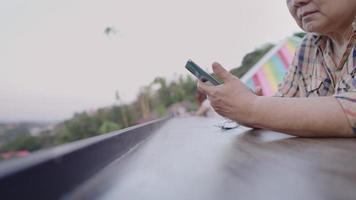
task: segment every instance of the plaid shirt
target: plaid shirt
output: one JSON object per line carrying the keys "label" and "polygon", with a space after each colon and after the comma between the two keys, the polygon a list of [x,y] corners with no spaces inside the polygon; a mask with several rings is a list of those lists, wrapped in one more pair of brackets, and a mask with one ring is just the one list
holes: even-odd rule
{"label": "plaid shirt", "polygon": [[297,51],[290,68],[283,82],[279,85],[279,89],[275,96],[280,97],[307,97],[330,96],[334,96],[340,104],[355,134],[356,134],[356,51],[356,29],[355,27],[353,33],[350,39],[346,50],[344,53],[342,58],[339,63],[335,62],[332,56],[333,48],[331,41],[327,36],[320,36],[313,34],[307,34]]}

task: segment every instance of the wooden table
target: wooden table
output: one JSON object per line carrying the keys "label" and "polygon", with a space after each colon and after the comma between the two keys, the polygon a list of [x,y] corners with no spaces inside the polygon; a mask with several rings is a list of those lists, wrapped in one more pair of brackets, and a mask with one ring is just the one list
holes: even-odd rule
{"label": "wooden table", "polygon": [[81,187],[76,190],[70,198],[107,199],[146,199],[165,199],[169,200],[200,199],[208,200],[213,199],[312,199],[316,200],[335,199],[356,199],[356,139],[318,139],[298,138],[275,132],[263,130],[252,130],[245,128],[239,128],[227,131],[221,131],[216,125],[222,120],[193,117],[184,117],[182,118],[174,118],[165,123],[160,129],[138,147],[127,153],[120,159],[116,160]]}

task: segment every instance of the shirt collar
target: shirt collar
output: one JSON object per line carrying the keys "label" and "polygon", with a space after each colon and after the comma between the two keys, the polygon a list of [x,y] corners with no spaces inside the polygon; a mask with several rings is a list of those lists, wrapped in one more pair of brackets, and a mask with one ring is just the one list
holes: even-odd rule
{"label": "shirt collar", "polygon": [[324,49],[327,43],[327,40],[330,39],[326,36],[315,33],[313,33],[313,37],[314,41],[313,42],[315,46],[320,47],[323,49]]}

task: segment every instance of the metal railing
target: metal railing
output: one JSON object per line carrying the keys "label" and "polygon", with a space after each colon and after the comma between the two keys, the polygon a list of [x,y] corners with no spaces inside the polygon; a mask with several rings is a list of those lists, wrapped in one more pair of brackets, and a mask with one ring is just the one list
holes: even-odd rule
{"label": "metal railing", "polygon": [[106,134],[78,141],[68,144],[56,147],[52,149],[39,151],[27,157],[8,161],[0,165],[0,199],[58,199],[63,197],[68,194],[114,160],[119,158],[146,139],[166,121],[171,117],[165,117],[150,122]]}

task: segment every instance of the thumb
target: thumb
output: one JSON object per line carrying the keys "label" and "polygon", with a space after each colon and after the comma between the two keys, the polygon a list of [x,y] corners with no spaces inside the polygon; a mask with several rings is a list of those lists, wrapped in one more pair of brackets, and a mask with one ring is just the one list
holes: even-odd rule
{"label": "thumb", "polygon": [[234,76],[219,64],[220,63],[214,62],[212,66],[214,73],[221,79],[225,82],[230,80],[230,79],[234,78]]}
{"label": "thumb", "polygon": [[197,87],[198,91],[202,92],[203,94],[208,95],[210,94],[210,89],[211,91],[210,87],[212,86],[209,86],[200,81],[198,81]]}

